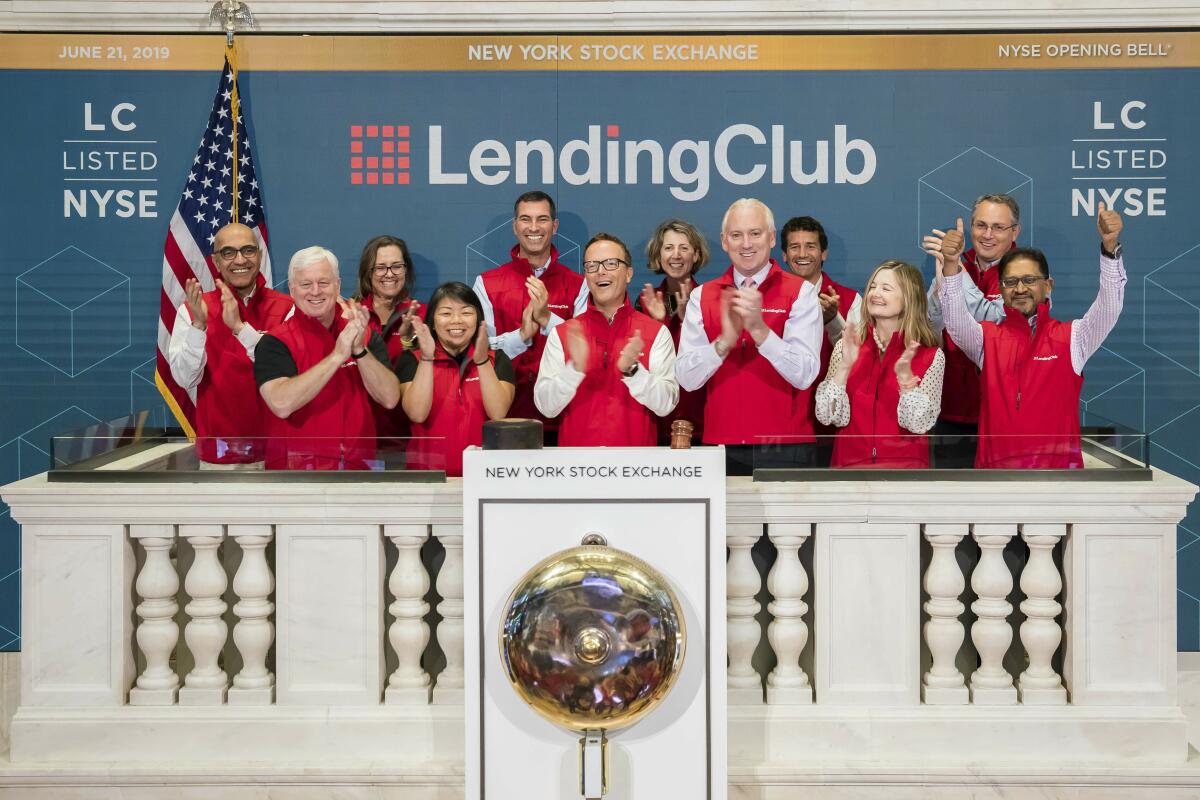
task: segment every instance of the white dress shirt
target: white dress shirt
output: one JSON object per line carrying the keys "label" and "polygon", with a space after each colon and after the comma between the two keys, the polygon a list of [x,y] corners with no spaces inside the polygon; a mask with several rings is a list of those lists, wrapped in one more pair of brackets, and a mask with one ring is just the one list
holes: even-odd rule
{"label": "white dress shirt", "polygon": [[[171,374],[177,384],[193,395],[203,376],[206,360],[206,332],[193,327],[190,313],[185,302],[179,306],[170,337],[167,358]],[[254,350],[263,333],[246,322],[236,337],[245,349],[250,360],[254,361]],[[225,325],[223,318],[211,319],[211,314],[207,325]]]}

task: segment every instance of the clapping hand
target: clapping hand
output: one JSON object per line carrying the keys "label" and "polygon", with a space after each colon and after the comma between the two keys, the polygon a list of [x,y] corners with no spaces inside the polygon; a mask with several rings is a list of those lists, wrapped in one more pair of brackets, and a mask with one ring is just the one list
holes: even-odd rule
{"label": "clapping hand", "polygon": [[347,320],[346,325],[336,339],[334,352],[343,360],[350,358],[362,349],[365,336],[369,326],[369,315],[365,308],[352,300],[345,300],[338,298],[338,303],[342,311],[342,317]]}
{"label": "clapping hand", "polygon": [[906,389],[913,388],[917,381],[911,369],[912,363],[919,346],[919,341],[908,341],[906,348],[897,361],[895,365],[895,373],[901,389]]}
{"label": "clapping hand", "polygon": [[565,328],[570,362],[579,373],[586,373],[590,349],[587,338],[580,323],[573,321],[565,324]]}
{"label": "clapping hand", "polygon": [[828,294],[819,294],[818,298],[822,309],[823,323],[827,324],[832,321],[839,311],[839,304],[840,298],[835,289],[831,286]]}
{"label": "clapping hand", "polygon": [[723,356],[736,345],[743,329],[742,317],[734,311],[734,299],[738,291],[731,286],[722,291],[720,303],[721,332],[717,339],[718,352]]}
{"label": "clapping hand", "polygon": [[835,383],[845,386],[851,369],[857,360],[862,343],[862,325],[852,324],[847,326],[840,340],[841,352],[841,360],[837,371],[832,378]]}
{"label": "clapping hand", "polygon": [[630,369],[640,358],[644,352],[644,342],[639,331],[635,331],[633,335],[629,338],[619,354],[616,365],[618,370],[623,373]]}
{"label": "clapping hand", "polygon": [[222,280],[216,279],[216,286],[220,293],[222,306],[222,319],[225,324],[236,336],[244,326],[241,316],[240,306],[234,294]]}
{"label": "clapping hand", "polygon": [[656,291],[650,283],[645,283],[640,296],[642,308],[645,313],[657,321],[662,322],[666,320],[666,308],[663,295],[661,291]]}
{"label": "clapping hand", "polygon": [[191,316],[191,325],[201,331],[205,331],[207,324],[207,307],[203,299],[203,289],[196,278],[188,278],[185,284],[185,303]]}
{"label": "clapping hand", "polygon": [[[421,318],[414,316],[412,320],[412,327],[420,355],[423,360],[433,360],[436,350],[436,345],[432,334],[429,328]],[[486,326],[482,326],[484,331],[486,336]]]}

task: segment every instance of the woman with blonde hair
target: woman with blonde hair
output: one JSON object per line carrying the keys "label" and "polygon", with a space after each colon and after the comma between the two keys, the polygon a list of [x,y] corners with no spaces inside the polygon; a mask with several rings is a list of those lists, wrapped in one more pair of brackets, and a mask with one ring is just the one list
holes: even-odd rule
{"label": "woman with blonde hair", "polygon": [[[646,283],[634,307],[667,327],[677,348],[690,292],[695,286],[694,275],[709,261],[709,250],[705,238],[694,225],[679,219],[669,219],[659,225],[650,239],[646,249],[649,270],[664,277],[658,288]],[[701,389],[694,392],[680,390],[679,400],[673,412],[658,420],[658,440],[660,444],[669,444],[671,424],[676,420],[685,419],[693,424],[693,439],[699,441],[702,431],[705,390]]]}
{"label": "woman with blonde hair", "polygon": [[926,434],[939,417],[944,361],[939,339],[928,319],[924,282],[918,269],[907,262],[888,260],[879,265],[872,274],[863,293],[860,324],[850,325],[832,352],[828,373],[816,392],[816,415],[821,422],[840,429],[834,445],[832,466],[864,468],[928,468],[929,450]]}

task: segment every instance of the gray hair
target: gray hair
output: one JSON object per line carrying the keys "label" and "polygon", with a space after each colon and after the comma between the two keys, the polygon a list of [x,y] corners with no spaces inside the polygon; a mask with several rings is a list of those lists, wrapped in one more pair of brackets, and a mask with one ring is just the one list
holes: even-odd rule
{"label": "gray hair", "polygon": [[752,209],[760,211],[763,215],[767,229],[775,231],[775,224],[773,215],[768,206],[759,200],[751,198],[741,198],[734,201],[727,210],[722,220],[721,228],[721,232],[724,233],[726,229],[730,215],[736,210],[745,209]]}
{"label": "gray hair", "polygon": [[323,247],[315,245],[297,251],[292,255],[288,268],[288,282],[292,282],[297,271],[306,268],[322,261],[328,262],[337,278],[339,274],[339,263],[337,257],[329,250]]}
{"label": "gray hair", "polygon": [[1015,199],[1011,195],[1005,194],[988,194],[980,196],[976,199],[972,207],[972,219],[974,216],[975,211],[981,203],[986,202],[1007,206],[1012,213],[1013,224],[1019,224],[1020,220],[1020,210],[1019,205]]}

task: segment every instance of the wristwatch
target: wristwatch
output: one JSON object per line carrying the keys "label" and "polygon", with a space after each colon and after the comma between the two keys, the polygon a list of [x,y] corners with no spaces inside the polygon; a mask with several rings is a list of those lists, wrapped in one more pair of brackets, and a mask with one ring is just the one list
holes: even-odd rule
{"label": "wristwatch", "polygon": [[1101,246],[1101,253],[1106,257],[1112,259],[1120,257],[1123,252],[1123,245],[1119,240],[1111,252],[1105,249],[1102,241]]}
{"label": "wristwatch", "polygon": [[351,356],[352,359],[357,360],[367,355],[369,349],[365,348],[357,353],[352,353]]}
{"label": "wristwatch", "polygon": [[627,369],[622,371],[622,375],[627,378],[633,377],[638,371],[640,367],[640,363],[636,361]]}

